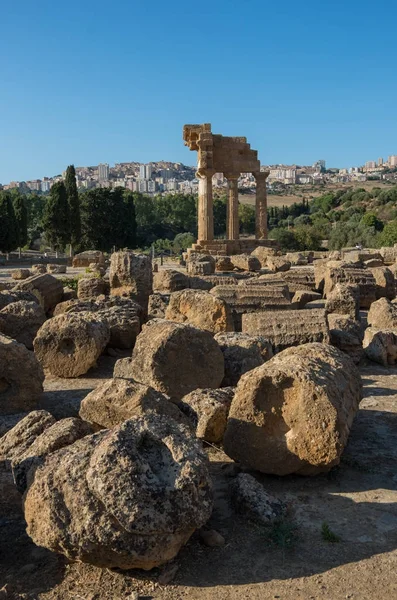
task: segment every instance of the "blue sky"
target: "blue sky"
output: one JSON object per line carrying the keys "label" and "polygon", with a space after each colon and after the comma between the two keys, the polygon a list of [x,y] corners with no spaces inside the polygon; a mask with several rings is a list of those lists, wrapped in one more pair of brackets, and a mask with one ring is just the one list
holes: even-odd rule
{"label": "blue sky", "polygon": [[211,122],[215,133],[246,136],[264,164],[281,162],[307,164],[323,157],[329,166],[349,166],[397,153],[397,83],[396,70],[397,44],[395,32],[397,12],[395,3],[348,0],[269,3],[263,0],[228,0],[159,2],[70,0],[62,3],[51,0],[22,0],[0,4],[0,183],[59,174],[68,164],[85,165],[107,162],[166,160],[195,164],[195,155],[184,148],[181,136],[183,123]]}

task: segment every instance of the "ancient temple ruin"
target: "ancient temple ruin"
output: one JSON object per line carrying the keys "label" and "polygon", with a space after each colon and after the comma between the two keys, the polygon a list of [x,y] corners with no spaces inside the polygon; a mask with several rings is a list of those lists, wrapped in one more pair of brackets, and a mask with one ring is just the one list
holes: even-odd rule
{"label": "ancient temple ruin", "polygon": [[[197,176],[199,180],[198,217],[198,239],[194,249],[208,251],[212,253],[237,254],[243,252],[251,251],[259,245],[269,246],[273,243],[267,240],[267,202],[266,181],[269,171],[261,171],[257,151],[252,150],[245,137],[230,137],[212,133],[210,123],[205,124],[189,124],[184,126],[183,137],[185,143],[190,149],[198,151],[198,161]],[[238,179],[241,173],[252,173],[256,180],[256,239],[240,239],[239,232],[238,203]],[[215,173],[223,173],[228,181],[227,224],[226,239],[214,240],[212,178]]]}

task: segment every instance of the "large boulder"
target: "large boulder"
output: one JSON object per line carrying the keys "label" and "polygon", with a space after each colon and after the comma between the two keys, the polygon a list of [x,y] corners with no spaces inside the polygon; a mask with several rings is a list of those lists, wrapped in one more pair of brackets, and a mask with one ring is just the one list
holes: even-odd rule
{"label": "large boulder", "polygon": [[227,428],[224,439],[224,450],[230,457],[248,467],[269,474],[284,475],[295,473],[310,475],[326,471],[339,463],[341,455],[346,444],[351,426],[362,396],[362,386],[359,372],[350,358],[332,346],[312,342],[296,348],[289,348],[261,366],[245,374],[240,380],[231,406]]}
{"label": "large boulder", "polygon": [[244,314],[242,318],[242,332],[254,335],[261,335],[272,344],[274,352],[279,352],[291,346],[297,346],[312,342],[318,342],[329,343],[329,330],[325,310],[319,309],[308,309],[306,310],[295,310],[267,311],[248,314]]}
{"label": "large boulder", "polygon": [[0,310],[1,310],[8,305],[12,303],[21,301],[34,302],[38,303],[36,296],[29,292],[18,291],[2,290],[0,293]]}
{"label": "large boulder", "polygon": [[227,419],[230,407],[235,391],[235,387],[226,387],[221,389],[197,389],[183,397],[179,405],[181,409],[190,419],[193,423],[195,428],[197,437],[211,443],[221,443],[227,426]]}
{"label": "large boulder", "polygon": [[13,289],[13,291],[20,291],[31,292],[38,300],[45,312],[52,310],[63,298],[63,286],[61,281],[49,274],[44,274],[40,275],[34,275],[17,284]]}
{"label": "large boulder", "polygon": [[88,300],[99,296],[109,294],[109,285],[107,281],[100,277],[83,277],[78,280],[78,286],[77,295],[79,300]]}
{"label": "large boulder", "polygon": [[215,337],[223,353],[225,364],[225,375],[221,386],[236,386],[239,380],[243,374],[261,365],[273,356],[272,346],[271,343],[261,336],[250,335],[236,332],[237,333],[219,333]]}
{"label": "large boulder", "polygon": [[321,294],[313,291],[305,290],[297,290],[294,294],[291,302],[296,308],[300,309],[305,307],[309,302],[313,302],[321,299]]}
{"label": "large boulder", "polygon": [[267,261],[266,267],[271,271],[275,273],[280,272],[289,271],[291,267],[291,262],[287,260],[283,257],[273,256],[268,256]]}
{"label": "large boulder", "polygon": [[151,260],[148,256],[131,252],[121,252],[112,253],[110,267],[109,278],[112,295],[129,297],[137,302],[142,308],[145,314],[147,314],[148,304],[148,299],[153,290],[153,277]]}
{"label": "large boulder", "polygon": [[154,274],[153,279],[153,289],[157,292],[164,293],[168,293],[179,291],[189,287],[189,278],[186,274],[176,270],[169,269],[161,270]]}
{"label": "large boulder", "polygon": [[186,423],[186,419],[177,406],[161,393],[146,385],[138,383],[132,380],[115,378],[104,382],[86,396],[81,403],[79,414],[82,419],[102,428],[112,428],[126,420],[140,416],[144,416],[150,412],[154,412],[166,419],[172,418],[179,422]]}
{"label": "large boulder", "polygon": [[266,267],[267,265],[267,260],[269,256],[275,256],[279,253],[277,249],[272,247],[270,247],[258,246],[255,250],[251,252],[251,255],[257,257],[261,264],[261,267]]}
{"label": "large boulder", "polygon": [[66,555],[69,559],[87,562],[99,567],[127,569],[138,568],[148,570],[173,559],[195,530],[205,524],[210,516],[212,508],[211,482],[208,470],[208,462],[198,443],[189,430],[172,419],[166,420],[156,415],[126,421],[111,431],[107,430],[86,437],[63,449],[49,455],[38,469],[25,494],[24,507],[28,533],[36,544]]}
{"label": "large boulder", "polygon": [[227,303],[223,299],[216,297],[205,291],[188,289],[172,293],[170,297],[170,301],[165,313],[165,318],[169,320],[183,323],[187,323],[199,328],[215,333],[234,330],[233,320],[231,311]]}
{"label": "large boulder", "polygon": [[337,283],[334,287],[328,294],[326,302],[326,309],[328,313],[335,313],[344,315],[348,315],[354,320],[359,320],[360,298],[360,288],[356,285]]}
{"label": "large boulder", "polygon": [[247,473],[240,473],[232,481],[230,486],[231,498],[232,503],[236,511],[244,515],[244,517],[263,525],[268,525],[273,522],[282,519],[286,512],[286,508],[281,501],[267,493],[262,485],[251,475]]}
{"label": "large boulder", "polygon": [[382,266],[374,268],[370,269],[375,279],[376,285],[376,298],[378,299],[384,297],[390,300],[394,299],[396,295],[395,290],[395,278],[393,272],[389,268]]}
{"label": "large boulder", "polygon": [[259,271],[261,268],[261,262],[256,256],[247,254],[241,254],[239,255],[234,255],[230,257],[233,267],[241,270],[248,271]]}
{"label": "large boulder", "polygon": [[148,305],[148,319],[159,318],[165,318],[165,314],[170,300],[170,294],[161,294],[156,292],[149,296]]}
{"label": "large boulder", "polygon": [[31,271],[28,269],[24,268],[20,268],[18,269],[14,269],[11,273],[11,275],[12,279],[17,280],[24,280],[31,276]]}
{"label": "large boulder", "polygon": [[335,313],[331,313],[327,315],[330,332],[330,340],[331,344],[350,356],[355,364],[359,363],[363,355],[363,349],[362,344],[364,332],[363,331],[363,327],[360,321],[356,321],[349,315],[343,315]]}
{"label": "large boulder", "polygon": [[375,278],[370,269],[361,268],[360,264],[350,263],[343,263],[335,267],[333,260],[327,263],[324,276],[324,295],[327,299],[337,283],[348,284],[352,284],[358,286],[360,291],[360,308],[367,310],[376,299],[376,292],[377,290]]}
{"label": "large boulder", "polygon": [[105,263],[105,258],[102,252],[93,250],[91,251],[85,251],[81,253],[77,254],[73,258],[73,264],[72,262],[74,268],[89,267],[92,263],[104,265]]}
{"label": "large boulder", "polygon": [[8,304],[7,306],[0,310],[0,332],[7,336],[12,338],[26,346],[29,350],[33,350],[33,343],[38,331],[45,321],[46,317],[44,310],[37,302],[22,301],[20,301]]}
{"label": "large boulder", "polygon": [[381,298],[372,304],[368,313],[367,318],[368,325],[383,330],[397,330],[397,304],[394,303],[385,298]]}
{"label": "large boulder", "polygon": [[110,338],[109,326],[102,319],[97,319],[95,315],[87,312],[77,313],[70,313],[62,314],[46,321],[39,331],[34,341],[34,351],[42,366],[55,376],[69,378],[77,377],[87,372],[96,362],[108,343]]}
{"label": "large boulder", "polygon": [[397,364],[397,331],[388,329],[381,330],[374,327],[370,327],[366,329],[363,342],[363,347],[367,358],[386,367]]}
{"label": "large boulder", "polygon": [[150,386],[166,394],[175,399],[180,399],[189,392],[199,388],[219,388],[224,376],[224,361],[222,353],[217,343],[209,332],[184,324],[177,323],[165,320],[153,319],[146,324],[137,338],[132,356],[130,378]]}
{"label": "large boulder", "polygon": [[29,351],[25,346],[6,336],[0,334],[0,415],[4,415],[18,413],[35,409],[43,391],[44,374],[41,366],[33,352]]}

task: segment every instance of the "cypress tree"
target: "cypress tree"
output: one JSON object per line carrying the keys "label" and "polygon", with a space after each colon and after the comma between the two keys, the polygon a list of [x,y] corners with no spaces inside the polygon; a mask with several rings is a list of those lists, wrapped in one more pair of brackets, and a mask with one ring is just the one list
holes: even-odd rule
{"label": "cypress tree", "polygon": [[70,234],[71,254],[73,249],[77,248],[81,240],[81,228],[80,203],[76,181],[76,175],[74,165],[69,165],[66,170],[65,183],[69,208],[70,220]]}
{"label": "cypress tree", "polygon": [[70,220],[69,207],[66,188],[63,182],[59,181],[54,184],[51,188],[50,194],[47,200],[43,217],[43,226],[47,241],[51,247],[57,250],[63,249],[70,240]]}
{"label": "cypress tree", "polygon": [[27,209],[25,201],[25,197],[18,192],[13,199],[13,204],[15,215],[16,220],[17,240],[17,245],[19,249],[27,244],[28,239],[27,228]]}
{"label": "cypress tree", "polygon": [[0,192],[0,251],[7,254],[18,247],[18,236],[16,219],[11,196],[7,191]]}

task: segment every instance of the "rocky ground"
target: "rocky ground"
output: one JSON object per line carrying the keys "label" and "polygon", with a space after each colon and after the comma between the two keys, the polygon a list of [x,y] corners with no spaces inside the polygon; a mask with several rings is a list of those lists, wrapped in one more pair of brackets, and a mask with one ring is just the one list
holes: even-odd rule
{"label": "rocky ground", "polygon": [[[121,572],[99,569],[86,564],[68,563],[65,558],[35,546],[26,535],[23,522],[0,517],[0,589],[0,598],[114,600],[139,597],[146,600],[158,598],[174,600],[184,598],[206,600],[216,597],[222,600],[247,598],[254,599],[315,600],[324,599],[385,600],[397,597],[397,368],[388,369],[368,363],[361,368],[365,394],[340,465],[328,474],[312,478],[293,476],[283,478],[257,475],[267,491],[280,498],[289,505],[289,514],[284,520],[268,528],[249,522],[244,515],[236,515],[229,504],[229,485],[236,468],[220,449],[207,445],[215,486],[215,509],[209,525],[225,536],[226,544],[219,548],[204,547],[197,532],[173,563],[151,572]],[[111,377],[115,358],[101,357],[98,368],[73,381],[47,377],[42,408],[53,411],[57,418],[76,414],[81,399],[99,383]]]}

